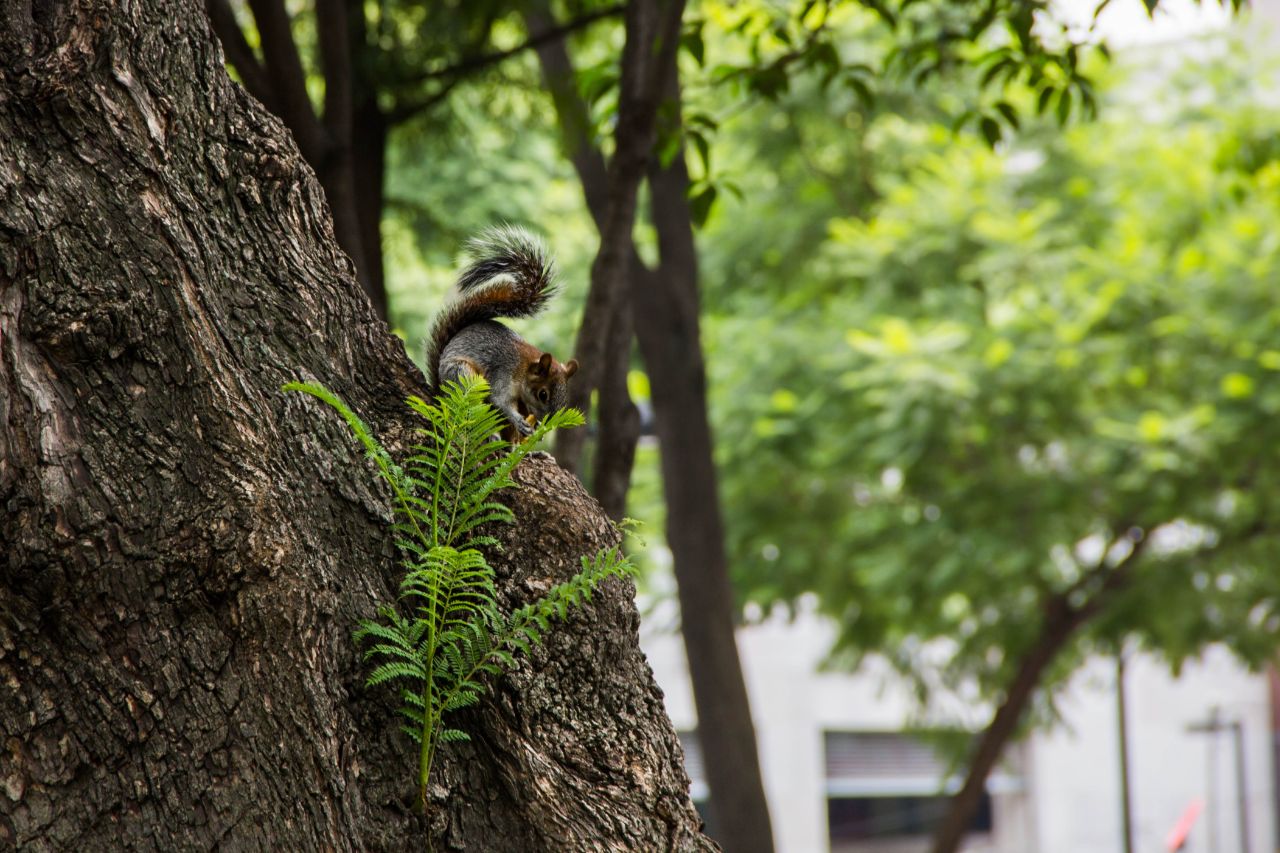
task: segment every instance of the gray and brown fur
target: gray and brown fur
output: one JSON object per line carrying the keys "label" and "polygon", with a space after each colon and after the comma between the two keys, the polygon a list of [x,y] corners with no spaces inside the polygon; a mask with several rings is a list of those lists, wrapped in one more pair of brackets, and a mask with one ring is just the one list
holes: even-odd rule
{"label": "gray and brown fur", "polygon": [[482,374],[490,385],[490,402],[510,420],[509,437],[534,431],[528,416],[539,419],[567,404],[567,382],[578,367],[574,359],[563,364],[529,344],[507,326],[495,321],[500,317],[530,317],[542,310],[556,290],[554,266],[540,241],[522,229],[504,225],[487,231],[467,244],[471,261],[457,279],[458,296],[437,315],[428,343],[427,365],[433,388],[468,374]]}

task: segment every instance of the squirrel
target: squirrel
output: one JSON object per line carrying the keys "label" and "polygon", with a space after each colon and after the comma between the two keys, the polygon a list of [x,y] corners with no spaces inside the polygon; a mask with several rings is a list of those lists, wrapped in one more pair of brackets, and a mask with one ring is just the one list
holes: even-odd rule
{"label": "squirrel", "polygon": [[489,402],[511,422],[502,435],[509,440],[534,432],[533,423],[567,404],[569,380],[579,368],[575,358],[561,364],[550,354],[531,345],[508,327],[494,320],[499,317],[520,318],[538,314],[556,292],[554,265],[541,242],[529,232],[511,225],[488,229],[467,243],[470,260],[457,279],[458,297],[439,312],[427,342],[427,366],[432,389],[437,392],[443,384],[469,374],[483,375],[490,387]]}

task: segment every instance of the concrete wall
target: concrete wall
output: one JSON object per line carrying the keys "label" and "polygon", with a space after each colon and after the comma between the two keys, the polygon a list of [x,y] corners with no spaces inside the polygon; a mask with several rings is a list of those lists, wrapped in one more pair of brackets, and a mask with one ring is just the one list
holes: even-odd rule
{"label": "concrete wall", "polygon": [[[1216,762],[1210,774],[1210,736],[1186,731],[1189,723],[1206,721],[1211,707],[1218,706],[1224,718],[1244,721],[1252,853],[1275,851],[1268,687],[1264,675],[1247,673],[1225,652],[1217,649],[1173,679],[1168,669],[1149,657],[1133,656],[1127,677],[1136,852],[1164,850],[1163,840],[1183,810],[1197,796],[1208,805],[1191,836],[1191,852],[1232,853],[1242,851],[1236,830],[1234,760],[1229,733],[1217,734]],[[779,853],[822,853],[828,850],[823,735],[825,731],[894,731],[919,724],[921,717],[908,689],[884,664],[871,661],[856,675],[818,671],[834,634],[820,619],[807,615],[793,623],[776,619],[738,632]],[[1085,667],[1066,692],[1062,704],[1063,724],[1018,746],[1012,758],[1023,786],[993,796],[995,832],[972,853],[1122,853],[1114,660],[1096,660]],[[696,718],[679,635],[653,627],[674,622],[669,612],[647,620],[641,637],[676,726],[683,731],[696,730]],[[975,729],[984,724],[991,710],[977,702],[949,707],[947,717],[965,719]],[[1217,832],[1211,847],[1210,826]]]}
{"label": "concrete wall", "polygon": [[[1162,850],[1167,834],[1190,803],[1198,798],[1206,805],[1189,838],[1190,851],[1229,853],[1243,850],[1238,829],[1238,800],[1234,752],[1230,733],[1208,734],[1188,732],[1188,726],[1207,722],[1212,707],[1219,707],[1222,719],[1243,721],[1247,805],[1252,853],[1275,850],[1273,777],[1268,688],[1264,675],[1246,673],[1225,650],[1214,649],[1173,679],[1166,666],[1147,656],[1136,656],[1128,665],[1126,678],[1135,851]],[[1116,716],[1115,670],[1113,661],[1094,661],[1075,680],[1063,707],[1066,725],[1033,738],[1030,747],[1030,779],[1039,853],[1120,852],[1120,813]]]}

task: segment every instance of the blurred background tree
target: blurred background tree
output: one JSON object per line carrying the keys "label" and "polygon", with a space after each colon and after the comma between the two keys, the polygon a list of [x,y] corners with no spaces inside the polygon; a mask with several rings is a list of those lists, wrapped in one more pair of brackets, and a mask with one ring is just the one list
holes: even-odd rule
{"label": "blurred background tree", "polygon": [[[1256,666],[1273,657],[1280,621],[1275,502],[1280,374],[1274,276],[1279,251],[1277,115],[1259,108],[1258,74],[1247,62],[1224,60],[1180,70],[1163,98],[1114,72],[1116,109],[1078,128],[1035,122],[999,151],[930,121],[889,114],[871,119],[860,147],[822,140],[823,99],[794,102],[809,117],[786,128],[814,128],[806,143],[781,136],[763,156],[798,166],[791,179],[743,185],[756,216],[728,201],[707,228],[708,264],[720,263],[734,283],[712,314],[708,346],[727,356],[714,361],[713,399],[735,577],[743,594],[767,606],[811,593],[840,627],[840,648],[853,661],[870,650],[882,653],[919,687],[921,700],[968,685],[999,707],[967,760],[968,776],[934,849],[954,850],[982,791],[985,777],[1038,698],[1044,720],[1056,689],[1090,653],[1114,653],[1129,641],[1178,665],[1219,641]],[[785,209],[791,211],[790,246],[766,237]],[[852,206],[838,188],[866,188],[869,162],[873,185]]]}
{"label": "blurred background tree", "polygon": [[[595,490],[611,513],[622,514],[637,460],[631,511],[665,524],[685,620],[685,631],[712,796],[731,850],[768,849],[768,825],[732,627],[741,603],[786,604],[809,592],[841,627],[840,654],[884,653],[918,684],[921,696],[971,683],[995,708],[937,846],[951,850],[1005,741],[1050,711],[1053,691],[1086,655],[1136,640],[1177,662],[1221,640],[1255,663],[1273,652],[1275,588],[1263,570],[1276,542],[1266,523],[1280,354],[1268,336],[1277,321],[1266,284],[1276,245],[1274,116],[1259,109],[1250,73],[1227,62],[1185,73],[1166,100],[1105,64],[1106,49],[1087,28],[1061,26],[1037,2],[937,3],[694,3],[686,13],[679,57],[666,95],[621,293],[577,333],[610,337],[599,384]],[[372,296],[413,346],[445,294],[460,239],[495,220],[524,221],[546,232],[563,263],[570,297],[532,335],[567,342],[608,208],[607,165],[617,146],[622,6],[601,3],[312,6],[257,0],[245,8],[210,0],[210,12],[241,80],[289,125],[329,191],[337,228]],[[660,451],[636,445],[642,421],[657,434]]]}

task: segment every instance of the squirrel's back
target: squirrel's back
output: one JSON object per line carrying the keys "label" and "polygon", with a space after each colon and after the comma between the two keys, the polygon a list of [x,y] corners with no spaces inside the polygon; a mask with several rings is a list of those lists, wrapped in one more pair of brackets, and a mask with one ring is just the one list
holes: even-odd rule
{"label": "squirrel's back", "polygon": [[439,385],[441,356],[446,346],[466,328],[502,317],[518,318],[531,316],[539,312],[555,293],[554,266],[540,240],[525,230],[512,226],[501,226],[486,230],[466,244],[470,261],[457,279],[458,296],[440,312],[433,325],[427,345],[427,367],[432,387]]}

